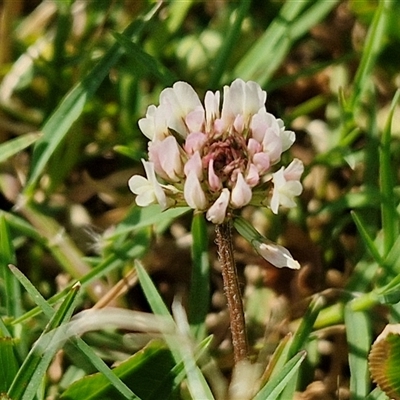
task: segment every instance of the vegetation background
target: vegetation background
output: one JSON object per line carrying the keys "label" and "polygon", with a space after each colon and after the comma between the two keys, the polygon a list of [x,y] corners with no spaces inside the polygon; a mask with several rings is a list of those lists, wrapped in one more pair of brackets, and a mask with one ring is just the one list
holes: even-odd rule
{"label": "vegetation background", "polygon": [[[339,0],[193,1],[52,0],[42,1],[3,0],[0,10],[0,398],[5,399],[259,399],[400,399],[399,332],[400,307],[399,162],[398,88],[400,84],[400,3],[394,0]],[[297,208],[275,217],[268,209],[245,208],[242,215],[266,237],[284,244],[302,264],[301,271],[278,270],[262,260],[240,236],[235,236],[235,253],[243,289],[253,364],[234,372],[228,318],[211,225],[185,208],[161,212],[157,206],[139,209],[127,187],[129,177],[142,171],[140,159],[146,155],[147,141],[136,125],[150,104],[157,104],[160,91],[178,80],[189,82],[202,97],[206,90],[217,90],[237,78],[257,81],[268,93],[267,108],[298,134],[290,154],[305,162],[304,190]],[[385,326],[387,332],[372,345]]]}

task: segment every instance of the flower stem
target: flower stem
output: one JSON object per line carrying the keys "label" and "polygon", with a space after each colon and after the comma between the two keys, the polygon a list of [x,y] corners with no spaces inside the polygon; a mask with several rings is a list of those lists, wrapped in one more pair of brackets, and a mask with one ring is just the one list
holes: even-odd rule
{"label": "flower stem", "polygon": [[216,241],[218,248],[219,257],[221,264],[224,288],[225,294],[227,299],[230,316],[230,321],[235,365],[240,361],[248,358],[248,347],[246,330],[243,306],[241,293],[239,285],[233,251],[231,227],[231,221],[216,225]]}

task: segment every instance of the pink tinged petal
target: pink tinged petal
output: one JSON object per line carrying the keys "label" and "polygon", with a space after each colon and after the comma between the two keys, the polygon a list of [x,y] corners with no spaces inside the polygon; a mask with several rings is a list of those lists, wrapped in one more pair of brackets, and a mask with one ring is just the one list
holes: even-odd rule
{"label": "pink tinged petal", "polygon": [[207,135],[201,132],[191,132],[186,138],[184,146],[184,150],[189,154],[193,154],[196,151],[201,149],[205,143],[207,139]]}
{"label": "pink tinged petal", "polygon": [[196,175],[195,171],[191,171],[188,176],[185,182],[184,187],[184,197],[188,205],[193,209],[200,210],[204,210],[207,205],[207,200],[198,178]]}
{"label": "pink tinged petal", "polygon": [[179,176],[182,175],[183,170],[183,166],[180,153],[179,146],[174,136],[169,136],[163,140],[151,143],[149,147],[149,154],[150,160],[154,162],[155,168],[157,172],[160,176],[167,177],[167,179],[175,182],[179,181]]}
{"label": "pink tinged petal", "polygon": [[304,166],[301,160],[295,158],[284,171],[284,176],[286,180],[291,181],[296,181],[300,180],[302,174],[303,174],[304,170]]}
{"label": "pink tinged petal", "polygon": [[225,129],[225,122],[221,119],[216,119],[214,122],[214,131],[217,133],[222,133]]}
{"label": "pink tinged petal", "polygon": [[211,190],[216,191],[220,190],[222,187],[222,183],[220,179],[216,174],[214,170],[214,160],[212,159],[210,159],[208,166],[208,182]]}
{"label": "pink tinged petal", "polygon": [[224,188],[218,198],[215,202],[209,209],[206,214],[206,219],[215,224],[219,224],[223,223],[226,216],[226,211],[229,203],[230,197],[230,193],[228,189]]}
{"label": "pink tinged petal", "polygon": [[259,141],[255,140],[254,138],[250,138],[248,141],[247,145],[247,149],[250,157],[259,152],[262,151],[262,147]]}
{"label": "pink tinged petal", "polygon": [[287,267],[293,269],[300,269],[300,264],[295,260],[287,249],[282,246],[275,244],[271,242],[267,243],[262,243],[254,240],[253,244],[258,254],[273,265],[278,268]]}
{"label": "pink tinged petal", "polygon": [[282,151],[282,146],[281,129],[278,120],[271,114],[261,110],[258,114],[254,115],[251,121],[250,126],[253,138],[262,143],[263,151],[269,154],[271,164],[274,164],[280,160]]}
{"label": "pink tinged petal", "polygon": [[167,107],[169,112],[168,119],[168,126],[184,137],[189,133],[185,121],[186,116],[193,111],[203,107],[194,89],[186,82],[176,82],[172,88],[167,88],[162,91],[160,95],[160,105],[163,105]]}
{"label": "pink tinged petal", "polygon": [[250,187],[246,182],[241,172],[239,172],[236,183],[232,191],[231,199],[231,203],[234,208],[238,208],[242,207],[250,202],[252,197],[252,191]]}
{"label": "pink tinged petal", "polygon": [[243,115],[240,114],[236,116],[234,121],[233,124],[233,125],[235,129],[239,134],[243,132],[244,128],[244,120]]}
{"label": "pink tinged petal", "polygon": [[258,171],[261,175],[265,173],[269,169],[270,165],[270,158],[269,154],[261,152],[255,154],[252,159],[253,164],[256,166]]}
{"label": "pink tinged petal", "polygon": [[259,182],[260,178],[259,174],[258,169],[254,164],[250,164],[250,165],[246,178],[246,182],[250,185],[248,186],[252,187],[256,186]]}
{"label": "pink tinged petal", "polygon": [[194,172],[197,178],[200,179],[203,177],[203,172],[202,161],[198,150],[192,156],[186,163],[184,167],[184,175],[188,177],[191,172]]}
{"label": "pink tinged petal", "polygon": [[189,130],[189,132],[198,132],[202,130],[204,123],[204,117],[205,113],[203,107],[199,105],[196,109],[188,113],[185,119],[186,124]]}

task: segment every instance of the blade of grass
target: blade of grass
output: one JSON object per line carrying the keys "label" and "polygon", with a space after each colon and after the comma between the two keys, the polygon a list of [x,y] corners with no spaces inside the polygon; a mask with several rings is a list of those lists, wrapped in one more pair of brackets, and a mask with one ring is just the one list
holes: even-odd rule
{"label": "blade of grass", "polygon": [[362,220],[360,215],[354,211],[351,211],[351,215],[355,223],[363,241],[372,256],[378,264],[383,265],[384,265],[384,260],[382,256],[381,256],[377,247],[373,240],[370,236],[367,230],[366,225],[363,220]]}
{"label": "blade of grass", "polygon": [[[73,339],[72,340],[75,345],[87,358],[98,371],[104,374],[105,377],[128,399],[133,399],[137,398],[123,382],[118,379],[110,370],[108,367],[83,340],[78,337]],[[35,302],[49,319],[53,318],[55,313],[54,310],[25,276],[15,266],[10,266],[12,271],[22,284]],[[68,290],[70,294],[73,287]]]}
{"label": "blade of grass", "polygon": [[321,310],[326,304],[325,298],[319,295],[315,295],[312,300],[305,314],[301,320],[301,322],[293,337],[290,348],[288,353],[288,357],[291,358],[302,349],[304,349],[306,343],[310,336],[311,331],[312,332],[314,324]]}
{"label": "blade of grass", "polygon": [[223,42],[219,50],[216,58],[213,62],[213,70],[209,82],[209,89],[216,89],[220,82],[222,76],[226,69],[227,64],[230,56],[234,51],[240,32],[241,27],[244,20],[250,7],[251,1],[245,0],[241,0],[239,5],[235,13],[235,18],[233,22],[228,30],[224,36]]}
{"label": "blade of grass", "polygon": [[15,347],[16,342],[14,338],[9,337],[5,337],[0,340],[0,393],[5,393],[11,384],[17,373],[19,366],[18,360],[16,356],[16,351]]}
{"label": "blade of grass", "polygon": [[[84,261],[83,253],[79,249],[63,228],[55,219],[45,215],[33,204],[24,203],[19,209],[20,213],[23,214],[46,240],[46,246],[58,262],[63,269],[76,279],[80,278],[91,271],[91,267]],[[98,288],[103,292],[107,289],[102,281],[96,282],[97,288],[88,288],[88,292],[94,300],[98,300]]]}
{"label": "blade of grass", "polygon": [[395,108],[399,102],[400,90],[398,90],[395,95],[392,101],[388,118],[382,135],[380,151],[380,182],[382,202],[381,201],[382,228],[384,239],[384,255],[386,256],[389,252],[399,234],[399,220],[396,207],[394,192],[394,170],[392,165],[390,145],[391,145],[391,127]]}
{"label": "blade of grass", "polygon": [[[286,56],[294,42],[309,31],[311,27],[318,23],[340,0],[312,2],[308,1],[294,2],[285,2],[281,9],[279,14],[272,22],[263,35],[242,59],[238,64],[232,76],[239,76],[243,79],[251,79],[256,81],[262,86],[267,86],[273,74]],[[303,12],[307,5],[311,6]],[[263,53],[265,57],[260,57]],[[266,62],[266,57],[268,58],[268,62]]]}
{"label": "blade of grass", "polygon": [[200,340],[204,339],[206,334],[205,319],[209,309],[210,273],[210,266],[208,252],[208,242],[207,225],[205,222],[203,214],[197,214],[193,216],[191,233],[193,238],[192,249],[192,271],[190,292],[189,305],[189,321],[192,327],[193,336]]}
{"label": "blade of grass", "polygon": [[155,77],[165,86],[169,86],[178,80],[175,74],[172,72],[159,61],[149,54],[142,50],[142,48],[140,47],[123,34],[122,34],[116,32],[112,34],[114,37],[120,44],[125,50],[126,54],[137,64],[143,69],[147,72],[151,73]]}
{"label": "blade of grass", "polygon": [[[50,158],[63,140],[74,122],[75,122],[82,112],[87,100],[91,98],[111,68],[118,60],[123,52],[119,43],[115,43],[86,77],[81,80],[64,98],[57,108],[45,124],[42,130],[43,135],[35,145],[29,178],[23,193],[29,198],[33,195],[34,189]],[[124,30],[123,35],[130,37],[137,37],[160,8],[161,2],[151,7],[151,10],[141,18],[139,18],[133,22]]]}
{"label": "blade of grass", "polygon": [[3,212],[0,212],[0,269],[4,284],[5,296],[5,303],[7,316],[15,318],[20,316],[22,313],[22,301],[20,288],[15,278],[10,272],[7,266],[11,263],[15,263],[16,257],[12,241],[6,220]]}
{"label": "blade of grass", "polygon": [[349,102],[349,109],[354,110],[360,100],[363,93],[369,86],[369,79],[376,62],[378,56],[382,48],[383,48],[382,43],[388,23],[388,18],[392,4],[392,0],[380,0],[366,38],[361,60],[353,82],[353,90],[351,98]]}
{"label": "blade of grass", "polygon": [[253,79],[260,83],[261,80],[266,80],[263,71],[265,68],[265,58],[259,56],[264,53],[266,57],[269,57],[273,54],[273,50],[278,44],[282,44],[282,42],[287,35],[288,30],[288,26],[301,12],[307,5],[309,1],[308,1],[290,3],[286,1],[282,7],[279,14],[272,22],[260,39],[254,44],[238,64],[233,72],[233,76],[239,76],[245,80]]}
{"label": "blade of grass", "polygon": [[53,317],[54,313],[54,310],[48,302],[44,299],[40,293],[36,288],[29,280],[18,268],[11,264],[10,263],[9,267],[11,271],[28,293],[33,301],[39,306],[41,310],[49,319]]}
{"label": "blade of grass", "polygon": [[[188,388],[193,398],[198,399],[212,399],[214,398],[204,376],[193,360],[190,354],[187,354],[187,349],[181,347],[181,338],[179,337],[177,332],[176,338],[169,335],[165,335],[165,339],[177,364],[182,361],[184,365],[188,380]],[[135,263],[140,283],[146,298],[153,312],[157,315],[163,316],[172,322],[173,320],[165,304],[144,267],[137,261]]]}
{"label": "blade of grass", "polygon": [[370,383],[368,361],[368,354],[370,349],[371,343],[370,322],[368,314],[364,312],[355,312],[351,309],[351,305],[349,304],[345,307],[344,314],[344,318],[346,329],[347,340],[349,349],[350,386],[351,399],[360,400],[365,399],[370,390]]}
{"label": "blade of grass", "polygon": [[30,400],[35,398],[38,389],[49,365],[58,348],[52,344],[53,335],[46,335],[54,329],[59,327],[64,323],[69,320],[76,306],[77,295],[80,287],[80,284],[75,284],[66,297],[58,310],[56,311],[38,340],[36,341],[14,379],[8,391],[8,396],[14,400]]}
{"label": "blade of grass", "polygon": [[83,340],[79,338],[75,338],[77,339],[73,340],[74,344],[86,357],[99,372],[103,374],[114,387],[127,399],[140,400],[140,398],[133,393],[129,388],[107,365],[101,358],[97,356],[93,349]]}
{"label": "blade of grass", "polygon": [[35,132],[33,133],[28,133],[13,139],[11,139],[4,143],[0,144],[0,163],[4,162],[9,158],[28,147],[37,141],[41,137],[40,133]]}
{"label": "blade of grass", "polygon": [[[128,260],[134,259],[142,255],[148,247],[148,239],[147,234],[144,238],[138,234],[135,238],[134,244],[130,239],[123,246],[108,256],[97,266],[79,280],[80,283],[83,289],[98,279],[118,268],[119,268]],[[41,313],[41,309],[37,306],[12,322],[13,325],[23,322]],[[54,304],[65,297],[74,284],[72,283],[63,290],[46,301],[51,305]]]}
{"label": "blade of grass", "polygon": [[301,364],[304,360],[306,356],[306,352],[302,351],[289,360],[285,365],[279,372],[279,373],[269,380],[267,384],[261,389],[253,399],[254,400],[276,399],[280,394],[291,379],[298,370]]}

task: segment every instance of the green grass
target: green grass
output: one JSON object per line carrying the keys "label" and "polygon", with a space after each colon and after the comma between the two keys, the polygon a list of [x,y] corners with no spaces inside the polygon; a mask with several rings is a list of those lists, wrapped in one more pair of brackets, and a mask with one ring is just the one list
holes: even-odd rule
{"label": "green grass", "polygon": [[[321,396],[372,400],[389,398],[371,382],[367,355],[384,326],[400,324],[399,155],[399,101],[398,78],[400,6],[394,1],[251,1],[203,2],[173,0],[159,4],[149,0],[130,2],[104,0],[93,2],[69,1],[35,3],[6,1],[0,6],[2,30],[7,40],[0,39],[0,398],[18,400],[54,398],[75,399],[223,399],[233,383],[245,385],[246,381],[236,381],[229,345],[229,331],[212,225],[183,207],[162,212],[158,206],[138,208],[126,184],[130,176],[143,170],[140,159],[146,157],[147,141],[136,125],[150,104],[157,104],[161,90],[179,80],[188,81],[202,97],[207,90],[219,90],[236,78],[255,81],[268,91],[267,108],[298,134],[290,154],[305,161],[304,190],[295,209],[275,217],[268,209],[245,208],[242,215],[256,230],[242,224],[235,236],[235,251],[246,304],[252,364],[243,368],[255,383],[248,399],[286,399],[307,391],[316,383],[324,387]],[[105,300],[109,306],[132,311],[132,317],[157,314],[165,320],[157,329],[143,327],[129,330],[122,324],[68,335],[81,311],[99,307]],[[273,269],[265,264],[242,237],[240,228],[251,238],[264,236],[284,244],[302,264],[300,272]],[[400,368],[396,356],[390,353],[391,384],[398,385]]]}

